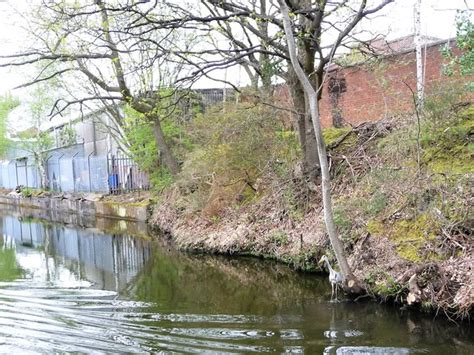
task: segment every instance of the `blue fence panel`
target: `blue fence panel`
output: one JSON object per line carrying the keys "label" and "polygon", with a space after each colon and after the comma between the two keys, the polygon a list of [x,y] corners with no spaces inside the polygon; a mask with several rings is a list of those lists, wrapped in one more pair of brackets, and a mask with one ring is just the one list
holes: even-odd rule
{"label": "blue fence panel", "polygon": [[28,165],[26,171],[27,175],[28,187],[37,188],[41,188],[41,182],[40,178],[39,169],[34,165]]}
{"label": "blue fence panel", "polygon": [[[106,156],[72,157],[54,154],[46,160],[46,187],[54,191],[73,192],[125,193],[131,191],[146,190],[150,189],[150,182],[146,173],[141,171],[131,158],[123,156],[114,156],[110,158]],[[40,169],[33,163],[31,156],[27,159],[19,160],[13,160],[9,162],[0,162],[0,187],[13,190],[16,186],[21,185],[32,188],[41,188],[41,178]]]}
{"label": "blue fence panel", "polygon": [[26,169],[26,164],[17,162],[16,164],[15,162],[15,168],[17,177],[18,185],[28,186],[28,183]]}
{"label": "blue fence panel", "polygon": [[48,187],[52,190],[57,191],[60,189],[59,186],[59,165],[57,159],[53,158],[50,158],[47,163],[47,171]]}
{"label": "blue fence panel", "polygon": [[75,191],[84,192],[91,191],[90,182],[89,169],[88,158],[84,158],[75,158],[73,162],[74,181],[75,185]]}
{"label": "blue fence panel", "polygon": [[107,157],[99,156],[94,157],[90,157],[90,163],[91,185],[92,191],[101,192],[109,192],[108,177],[108,161]]}
{"label": "blue fence panel", "polygon": [[73,170],[72,159],[69,158],[59,159],[59,180],[60,190],[62,191],[73,192],[74,190],[74,185]]}

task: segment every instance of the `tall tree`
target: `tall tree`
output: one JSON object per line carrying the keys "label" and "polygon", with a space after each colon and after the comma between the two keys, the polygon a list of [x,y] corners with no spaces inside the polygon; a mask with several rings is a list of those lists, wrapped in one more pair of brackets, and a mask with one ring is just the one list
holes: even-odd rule
{"label": "tall tree", "polygon": [[[162,130],[162,122],[164,109],[161,105],[161,88],[173,87],[178,74],[184,68],[182,60],[173,53],[190,49],[193,35],[188,36],[176,26],[169,26],[167,20],[170,16],[168,7],[156,1],[152,4],[141,2],[132,2],[125,0],[111,2],[100,0],[77,2],[56,0],[43,3],[30,19],[34,24],[34,47],[12,55],[4,56],[1,66],[13,65],[18,66],[38,63],[44,68],[54,65],[55,71],[47,75],[43,72],[25,85],[33,84],[60,77],[72,87],[70,96],[56,102],[54,106],[55,112],[61,112],[71,105],[76,104],[83,106],[93,102],[99,107],[109,107],[117,103],[124,103],[143,114],[153,125],[154,137],[165,165],[173,175],[178,173],[179,165]],[[120,117],[116,117],[117,132],[124,123]],[[88,85],[78,85],[86,81]]]}
{"label": "tall tree", "polygon": [[8,137],[7,131],[8,125],[7,119],[9,114],[13,109],[19,105],[19,101],[11,96],[12,95],[8,94],[0,97],[0,158],[3,158],[7,152],[10,144]]}
{"label": "tall tree", "polygon": [[305,94],[308,99],[310,107],[310,114],[317,143],[317,147],[318,155],[321,167],[322,183],[322,198],[325,224],[329,238],[347,285],[351,288],[359,288],[358,283],[345,257],[343,245],[337,234],[334,222],[332,207],[331,192],[331,184],[328,163],[328,159],[322,134],[318,101],[318,91],[313,86],[308,75],[304,71],[301,64],[298,60],[296,48],[296,43],[293,32],[293,27],[291,23],[288,7],[284,0],[279,0],[281,10],[283,17],[283,21],[290,59],[294,72],[302,86]]}
{"label": "tall tree", "polygon": [[[235,0],[201,0],[209,10],[207,14],[199,16],[184,9],[179,10],[184,14],[180,21],[184,23],[192,23],[208,25],[212,23],[218,23],[224,34],[234,46],[230,51],[228,47],[216,47],[215,51],[224,57],[223,61],[216,60],[205,65],[206,74],[214,69],[235,64],[239,64],[246,60],[252,63],[257,60],[260,64],[251,66],[257,73],[267,66],[264,62],[273,63],[277,60],[287,61],[287,70],[282,75],[288,85],[294,105],[294,117],[302,149],[305,171],[311,180],[315,180],[320,174],[316,140],[309,112],[310,106],[301,84],[290,62],[288,47],[283,35],[284,31],[281,14],[276,0],[247,1]],[[361,33],[355,29],[359,23],[370,15],[378,11],[394,0],[375,0],[370,7],[366,0],[340,0],[336,1],[290,0],[288,5],[297,30],[296,43],[298,60],[317,93],[319,102],[322,94],[320,87],[323,83],[325,70],[338,50],[344,46],[349,46],[359,41]],[[235,36],[239,27],[246,36],[247,41],[240,40]]]}

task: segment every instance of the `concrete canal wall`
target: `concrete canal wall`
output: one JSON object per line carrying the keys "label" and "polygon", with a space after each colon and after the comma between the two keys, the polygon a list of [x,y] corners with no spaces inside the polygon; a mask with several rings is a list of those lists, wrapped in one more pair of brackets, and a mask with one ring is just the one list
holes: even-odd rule
{"label": "concrete canal wall", "polygon": [[62,213],[77,214],[84,216],[94,216],[123,219],[132,221],[147,222],[149,215],[149,202],[128,202],[109,200],[103,200],[101,195],[97,195],[93,194],[85,196],[64,195],[54,196],[23,197],[19,194],[10,194],[0,195],[0,204],[17,206],[32,209],[37,209],[54,211],[58,211]]}

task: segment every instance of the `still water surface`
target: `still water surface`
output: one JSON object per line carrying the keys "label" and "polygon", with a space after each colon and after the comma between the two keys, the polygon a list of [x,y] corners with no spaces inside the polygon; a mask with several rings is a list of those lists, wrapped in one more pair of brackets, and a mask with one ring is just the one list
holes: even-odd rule
{"label": "still water surface", "polygon": [[81,352],[88,353],[151,353],[162,352],[213,353],[288,352],[312,354],[474,354],[473,330],[467,325],[458,326],[441,319],[433,319],[375,303],[329,302],[330,288],[326,278],[296,273],[279,264],[252,259],[234,259],[184,254],[146,238],[108,234],[99,230],[37,221],[0,214],[0,335],[0,354]]}

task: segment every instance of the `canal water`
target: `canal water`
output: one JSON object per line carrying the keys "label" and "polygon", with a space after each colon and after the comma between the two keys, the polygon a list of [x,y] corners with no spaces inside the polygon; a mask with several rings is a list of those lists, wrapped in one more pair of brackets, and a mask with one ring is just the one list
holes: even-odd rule
{"label": "canal water", "polygon": [[467,324],[457,325],[440,317],[426,316],[373,302],[357,303],[346,301],[330,303],[330,288],[327,278],[297,273],[280,264],[255,259],[215,257],[179,253],[169,246],[146,237],[112,234],[97,229],[47,222],[0,212],[0,354],[57,353],[73,352],[88,353],[155,353],[159,352],[198,353],[251,353],[364,354],[474,354],[473,329]]}

